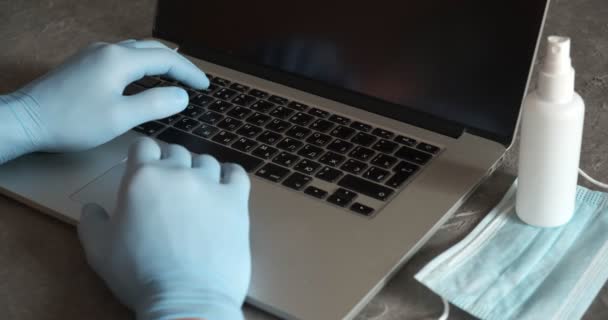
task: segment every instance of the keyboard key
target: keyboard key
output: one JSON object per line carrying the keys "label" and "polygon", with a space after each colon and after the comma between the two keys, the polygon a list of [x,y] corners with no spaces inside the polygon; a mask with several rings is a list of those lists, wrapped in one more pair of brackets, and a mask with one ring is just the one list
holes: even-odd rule
{"label": "keyboard key", "polygon": [[252,138],[254,137],[263,131],[263,129],[259,127],[249,124],[245,124],[235,132],[238,134],[244,136],[248,138]]}
{"label": "keyboard key", "polygon": [[267,164],[257,171],[256,175],[271,181],[274,182],[279,182],[286,176],[291,172],[290,170],[276,165],[271,163],[267,163]]}
{"label": "keyboard key", "polygon": [[328,150],[335,151],[335,152],[343,154],[349,151],[353,146],[354,145],[350,143],[340,139],[335,139],[327,148]]}
{"label": "keyboard key", "polygon": [[212,139],[214,141],[222,144],[227,145],[234,141],[234,140],[238,138],[238,136],[232,133],[225,131],[220,131],[219,133],[215,135]]}
{"label": "keyboard key", "polygon": [[362,161],[366,161],[370,159],[375,153],[373,150],[363,147],[358,146],[348,155],[354,158]]}
{"label": "keyboard key", "polygon": [[395,134],[391,132],[383,129],[377,128],[373,130],[372,133],[373,134],[382,138],[387,139],[391,139],[394,135]]}
{"label": "keyboard key", "polygon": [[364,132],[369,132],[372,128],[371,126],[357,121],[355,121],[351,123],[350,127]]}
{"label": "keyboard key", "polygon": [[133,129],[134,131],[148,135],[152,135],[158,132],[164,128],[166,127],[162,124],[157,122],[148,122],[146,123],[141,124]]}
{"label": "keyboard key", "polygon": [[401,144],[408,146],[412,146],[416,145],[417,141],[414,139],[400,135],[393,140]]}
{"label": "keyboard key", "polygon": [[398,146],[398,144],[384,139],[380,139],[372,148],[383,153],[392,153]]}
{"label": "keyboard key", "polygon": [[199,154],[209,154],[215,157],[219,162],[226,162],[237,163],[241,165],[249,172],[252,171],[264,162],[261,160],[243,153],[215,143],[205,140],[195,136],[173,128],[168,128],[156,137],[162,141],[181,145],[185,147],[191,152]]}
{"label": "keyboard key", "polygon": [[182,118],[182,116],[178,114],[175,115],[173,115],[159,120],[157,120],[165,124],[171,124],[177,121]]}
{"label": "keyboard key", "polygon": [[298,111],[305,111],[308,107],[307,105],[297,102],[293,101],[289,103],[288,106],[289,107]]}
{"label": "keyboard key", "polygon": [[376,137],[366,133],[358,132],[351,140],[351,142],[364,146],[368,146],[375,142],[377,139]]}
{"label": "keyboard key", "polygon": [[376,167],[372,167],[366,171],[362,176],[365,178],[369,179],[376,182],[380,182],[390,175],[390,173],[386,170]]}
{"label": "keyboard key", "polygon": [[354,129],[343,126],[338,126],[338,127],[331,131],[330,134],[331,135],[338,138],[343,139],[345,140],[349,138],[355,133]]}
{"label": "keyboard key", "polygon": [[336,167],[346,160],[346,157],[343,156],[332,152],[328,150],[319,160],[319,162],[328,165],[335,167]]}
{"label": "keyboard key", "polygon": [[214,97],[219,98],[225,100],[229,100],[231,99],[239,93],[235,91],[227,88],[223,88],[213,94]]}
{"label": "keyboard key", "polygon": [[356,202],[350,206],[350,210],[354,211],[355,212],[366,216],[370,216],[373,213],[374,209],[370,207],[364,205],[358,202]]}
{"label": "keyboard key", "polygon": [[219,128],[229,131],[233,131],[240,127],[242,125],[242,121],[240,121],[236,119],[228,117],[227,117],[215,125]]}
{"label": "keyboard key", "polygon": [[327,166],[323,168],[316,174],[316,177],[325,181],[332,183],[339,179],[343,174],[342,172],[336,169]]}
{"label": "keyboard key", "polygon": [[290,118],[291,122],[301,126],[307,126],[310,122],[314,120],[314,117],[310,115],[300,112],[299,112]]}
{"label": "keyboard key", "polygon": [[240,94],[232,100],[232,103],[242,106],[247,106],[257,101],[257,99],[251,96],[244,94]]}
{"label": "keyboard key", "polygon": [[237,106],[230,111],[226,114],[237,119],[243,119],[253,112],[253,111],[250,110],[246,108],[239,106]]}
{"label": "keyboard key", "polygon": [[299,126],[296,125],[290,129],[285,133],[288,136],[299,139],[303,139],[307,137],[312,131],[309,129]]}
{"label": "keyboard key", "polygon": [[330,197],[328,197],[327,201],[337,205],[343,207],[349,204],[355,197],[356,199],[357,194],[351,191],[344,189],[340,188],[334,192]]}
{"label": "keyboard key", "polygon": [[248,90],[250,88],[246,86],[235,82],[230,85],[229,88],[235,90],[235,91],[244,92]]}
{"label": "keyboard key", "polygon": [[320,156],[323,151],[323,149],[317,147],[309,144],[308,144],[298,151],[298,154],[310,159],[315,159]]}
{"label": "keyboard key", "polygon": [[281,152],[280,154],[275,157],[272,161],[276,163],[285,167],[290,167],[296,162],[300,159],[298,156],[285,152]]}
{"label": "keyboard key", "polygon": [[271,117],[267,115],[256,112],[246,120],[248,122],[254,124],[258,126],[262,126],[266,123],[271,120]]}
{"label": "keyboard key", "polygon": [[289,122],[278,119],[273,119],[271,122],[266,125],[266,128],[273,131],[281,133],[288,129],[291,125]]}
{"label": "keyboard key", "polygon": [[320,119],[318,119],[310,125],[310,128],[317,131],[325,133],[334,127],[334,124],[331,122],[326,120]]}
{"label": "keyboard key", "polygon": [[201,137],[205,138],[209,138],[219,131],[219,129],[210,125],[204,124],[203,124],[193,131],[193,133]]}
{"label": "keyboard key", "polygon": [[207,95],[211,95],[212,94],[217,90],[220,88],[220,87],[212,83],[211,83],[207,89],[205,89],[199,90],[203,93]]}
{"label": "keyboard key", "polygon": [[287,178],[282,184],[288,187],[296,190],[300,190],[305,186],[312,181],[312,177],[296,172],[295,172]]}
{"label": "keyboard key", "polygon": [[269,101],[276,104],[281,105],[283,105],[287,103],[288,101],[287,99],[279,96],[273,95],[269,97],[268,100]]}
{"label": "keyboard key", "polygon": [[397,162],[397,158],[383,154],[378,154],[371,162],[371,164],[384,168],[389,168]]}
{"label": "keyboard key", "polygon": [[197,127],[200,123],[200,122],[190,118],[183,118],[176,123],[172,125],[177,128],[188,132],[192,130]]}
{"label": "keyboard key", "polygon": [[133,83],[131,83],[124,89],[123,94],[125,96],[129,96],[134,95],[147,89],[143,87]]}
{"label": "keyboard key", "polygon": [[224,118],[224,116],[218,113],[212,111],[208,111],[204,113],[199,119],[201,121],[212,125],[218,122]]}
{"label": "keyboard key", "polygon": [[393,175],[385,184],[393,188],[399,188],[411,175],[410,173],[400,172],[398,172]]}
{"label": "keyboard key", "polygon": [[313,174],[320,166],[320,164],[310,160],[304,159],[303,158],[294,168],[295,170],[307,174]]}
{"label": "keyboard key", "polygon": [[314,132],[306,141],[312,144],[319,146],[324,146],[328,144],[332,139],[330,136],[317,132]]}
{"label": "keyboard key", "polygon": [[263,99],[267,97],[268,95],[269,94],[265,92],[257,89],[251,89],[253,90],[249,91],[249,94],[257,98]]}
{"label": "keyboard key", "polygon": [[191,103],[201,107],[204,107],[208,105],[214,101],[215,99],[206,95],[205,95],[202,94],[189,101],[191,102]]}
{"label": "keyboard key", "polygon": [[234,106],[230,103],[222,100],[216,100],[208,106],[208,110],[214,111],[219,113],[223,113],[232,108]]}
{"label": "keyboard key", "polygon": [[160,83],[155,87],[170,87],[177,86],[177,82],[172,79],[171,79],[164,77],[161,76],[160,79],[162,79],[161,83]]}
{"label": "keyboard key", "polygon": [[152,77],[146,76],[136,81],[135,83],[141,86],[146,88],[150,88],[154,87],[160,83],[160,80],[157,79]]}
{"label": "keyboard key", "polygon": [[278,149],[271,147],[267,145],[261,145],[252,152],[252,155],[268,160],[269,159],[276,153],[278,152]]}
{"label": "keyboard key", "polygon": [[232,147],[238,150],[245,152],[252,150],[256,145],[257,147],[258,143],[252,140],[245,138],[241,138],[232,144]]}
{"label": "keyboard key", "polygon": [[330,121],[343,125],[348,125],[350,121],[350,119],[340,116],[336,115],[332,115],[329,119]]}
{"label": "keyboard key", "polygon": [[338,182],[338,185],[366,195],[379,200],[384,201],[393,193],[393,190],[383,186],[364,179],[348,174]]}
{"label": "keyboard key", "polygon": [[211,83],[213,83],[222,86],[226,86],[230,85],[231,82],[228,80],[218,77],[213,77],[215,78],[211,79]]}
{"label": "keyboard key", "polygon": [[204,112],[204,109],[203,109],[191,104],[187,106],[185,110],[184,110],[179,114],[192,118],[197,118],[201,116]]}
{"label": "keyboard key", "polygon": [[341,169],[354,174],[358,174],[360,173],[367,168],[366,164],[357,160],[352,159],[348,159],[341,167]]}
{"label": "keyboard key", "polygon": [[256,138],[257,141],[270,145],[272,145],[277,142],[283,137],[279,134],[271,131],[266,131]]}
{"label": "keyboard key", "polygon": [[428,152],[428,153],[435,154],[440,150],[440,148],[426,143],[420,143],[417,147],[417,149]]}
{"label": "keyboard key", "polygon": [[259,100],[249,107],[249,108],[253,110],[261,113],[265,113],[271,110],[275,105],[267,101],[263,100]]}
{"label": "keyboard key", "polygon": [[195,98],[200,95],[200,93],[195,91],[192,89],[184,88],[188,94],[189,100],[191,100]]}
{"label": "keyboard key", "polygon": [[291,152],[294,152],[303,145],[303,142],[296,140],[292,138],[285,138],[280,142],[278,143],[276,147],[283,150]]}
{"label": "keyboard key", "polygon": [[271,112],[270,113],[271,116],[281,119],[285,119],[295,112],[293,109],[288,108],[284,106],[280,106],[276,108]]}
{"label": "keyboard key", "polygon": [[420,164],[424,164],[428,162],[432,157],[432,155],[409,147],[403,146],[394,154],[401,159]]}
{"label": "keyboard key", "polygon": [[328,193],[325,191],[321,189],[317,188],[313,186],[308,186],[304,191],[304,193],[319,199],[322,199],[327,196]]}
{"label": "keyboard key", "polygon": [[315,108],[311,108],[308,112],[310,114],[317,117],[321,118],[325,118],[329,116],[329,112]]}
{"label": "keyboard key", "polygon": [[398,165],[393,168],[393,171],[396,172],[400,172],[412,174],[417,171],[420,167],[418,165],[403,161],[401,161]]}

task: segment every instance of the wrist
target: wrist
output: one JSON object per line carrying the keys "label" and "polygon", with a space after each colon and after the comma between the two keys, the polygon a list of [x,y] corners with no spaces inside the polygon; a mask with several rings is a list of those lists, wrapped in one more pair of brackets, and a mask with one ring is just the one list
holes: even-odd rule
{"label": "wrist", "polygon": [[192,288],[192,284],[175,283],[170,285],[163,285],[161,289],[156,286],[150,290],[145,290],[153,293],[145,295],[138,303],[135,310],[138,320],[164,320],[187,319],[228,320],[235,320],[244,319],[241,309],[242,304],[228,296],[218,291],[211,290],[207,288],[202,289]]}
{"label": "wrist", "polygon": [[37,102],[32,98],[25,94],[18,92],[5,95],[0,95],[0,140],[0,164],[8,161],[28,153],[38,151],[38,146],[40,143],[40,130],[41,126],[39,121],[33,121],[36,117],[35,113],[38,108]]}

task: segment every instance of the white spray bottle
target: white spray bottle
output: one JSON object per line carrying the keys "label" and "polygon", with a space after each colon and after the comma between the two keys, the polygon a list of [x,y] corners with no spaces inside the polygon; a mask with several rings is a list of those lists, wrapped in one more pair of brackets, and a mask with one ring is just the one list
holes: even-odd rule
{"label": "white spray bottle", "polygon": [[556,227],[567,223],[571,218],[574,211],[584,117],[584,102],[574,90],[574,78],[575,72],[571,65],[570,52],[570,39],[565,37],[551,36],[548,39],[547,53],[539,74],[537,89],[527,96],[523,105],[521,124],[521,137],[518,170],[518,182],[516,200],[516,211],[519,218],[528,224],[541,227]]}

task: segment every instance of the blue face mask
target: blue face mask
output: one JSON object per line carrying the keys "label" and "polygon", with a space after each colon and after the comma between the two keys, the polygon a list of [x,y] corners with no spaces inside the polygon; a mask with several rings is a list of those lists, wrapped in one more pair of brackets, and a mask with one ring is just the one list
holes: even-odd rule
{"label": "blue face mask", "polygon": [[440,296],[473,315],[482,319],[580,319],[608,278],[608,194],[578,187],[575,212],[569,224],[556,228],[537,228],[523,223],[515,213],[516,182],[500,202],[467,237],[432,261],[414,277]]}

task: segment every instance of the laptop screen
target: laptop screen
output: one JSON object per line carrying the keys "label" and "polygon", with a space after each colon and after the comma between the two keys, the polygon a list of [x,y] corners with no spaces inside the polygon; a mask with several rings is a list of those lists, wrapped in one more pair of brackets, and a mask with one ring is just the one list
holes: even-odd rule
{"label": "laptop screen", "polygon": [[512,0],[508,1],[452,0],[406,1],[378,0],[372,2],[345,0],[322,1],[318,0],[296,1],[230,1],[160,0],[154,35],[178,43],[192,55],[214,62],[231,66],[244,66],[245,71],[263,70],[265,78],[302,87],[315,93],[403,121],[428,127],[439,126],[447,127],[461,126],[472,132],[506,144],[511,140],[524,93],[544,14],[546,0]]}

